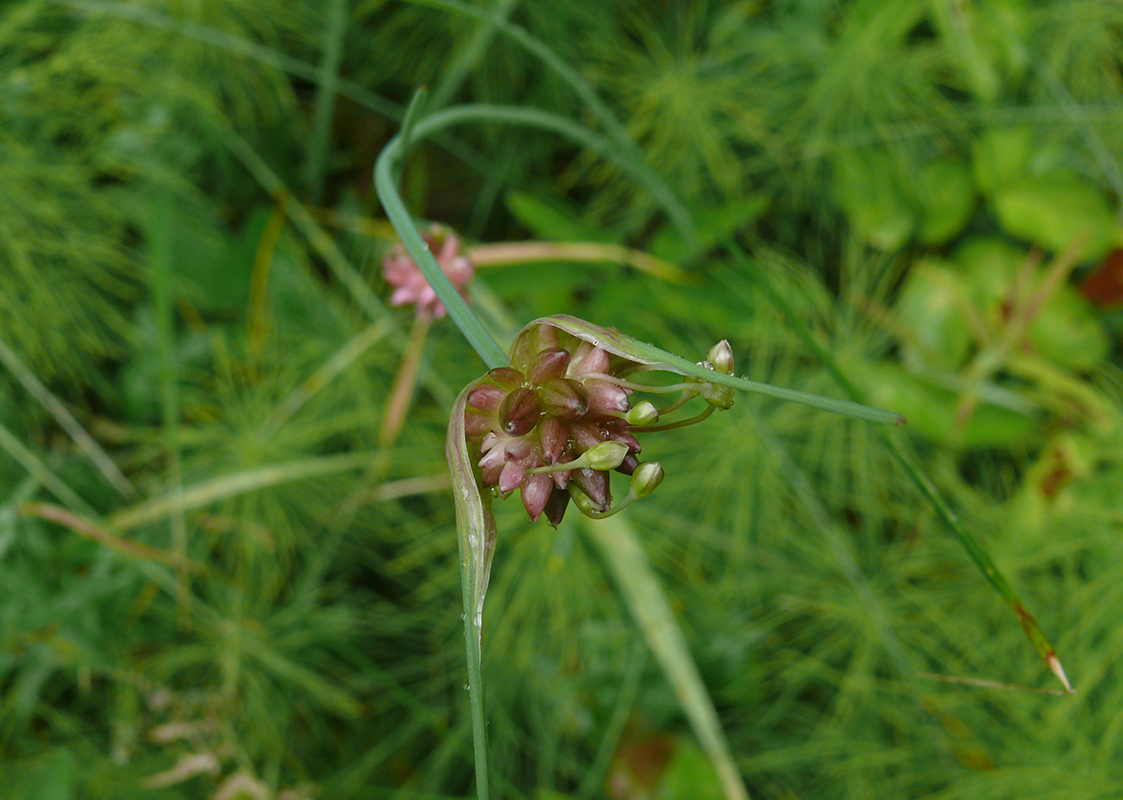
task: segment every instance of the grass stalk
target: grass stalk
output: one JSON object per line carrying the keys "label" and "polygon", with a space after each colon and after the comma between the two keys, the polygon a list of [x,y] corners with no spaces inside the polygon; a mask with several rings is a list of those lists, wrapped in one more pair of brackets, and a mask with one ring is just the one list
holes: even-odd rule
{"label": "grass stalk", "polygon": [[384,447],[390,447],[397,438],[404,423],[416,385],[419,367],[421,363],[427,335],[433,320],[429,313],[422,313],[415,317],[405,350],[387,402],[385,414],[378,436],[379,444]]}
{"label": "grass stalk", "polygon": [[0,360],[26,390],[59,424],[118,493],[127,498],[135,496],[136,489],[120,470],[115,463],[74,417],[63,403],[41,383],[31,370],[26,367],[16,354],[4,341],[0,339]]}
{"label": "grass stalk", "polygon": [[[158,334],[157,346],[160,360],[159,391],[164,446],[168,461],[167,485],[172,498],[178,498],[182,490],[182,471],[179,445],[181,404],[177,366],[178,358],[175,343],[175,320],[172,298],[173,233],[171,223],[174,198],[167,189],[156,188],[149,225],[149,280]],[[178,564],[187,561],[187,534],[185,518],[181,508],[170,514],[171,555]],[[181,596],[187,593],[187,575],[184,569],[176,567]],[[181,614],[185,613],[185,606],[180,602]]]}
{"label": "grass stalk", "polygon": [[314,103],[312,130],[309,139],[307,158],[305,165],[305,178],[311,203],[320,206],[323,196],[325,175],[335,103],[339,82],[339,71],[348,18],[349,0],[330,0],[323,35],[323,55],[318,73],[316,93]]}

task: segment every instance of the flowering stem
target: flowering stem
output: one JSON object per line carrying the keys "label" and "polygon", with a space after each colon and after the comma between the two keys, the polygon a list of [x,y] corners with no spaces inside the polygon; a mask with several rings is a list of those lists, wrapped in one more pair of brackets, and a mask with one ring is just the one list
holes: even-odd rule
{"label": "flowering stem", "polygon": [[433,318],[426,311],[416,316],[387,405],[378,440],[381,446],[388,446],[396,440],[405,418],[416,383],[417,376],[426,337]]}
{"label": "flowering stem", "polygon": [[681,283],[689,281],[689,275],[668,262],[642,251],[611,244],[576,242],[502,242],[475,246],[468,249],[467,255],[476,268],[547,261],[560,261],[589,263],[613,262],[624,264],[661,279]]}

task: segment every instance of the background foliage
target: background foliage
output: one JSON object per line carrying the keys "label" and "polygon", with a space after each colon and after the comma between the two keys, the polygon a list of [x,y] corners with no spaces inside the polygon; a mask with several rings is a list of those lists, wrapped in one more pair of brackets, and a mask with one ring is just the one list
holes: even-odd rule
{"label": "background foliage", "polygon": [[[657,493],[629,510],[701,672],[753,798],[1114,798],[1123,793],[1123,682],[1117,621],[1123,583],[1120,387],[1123,7],[1111,0],[574,2],[13,0],[0,8],[0,752],[9,798],[336,798],[465,796],[472,777],[454,526],[442,451],[451,398],[484,370],[452,325],[437,323],[426,338],[415,397],[399,436],[380,436],[414,315],[384,306],[378,262],[393,238],[371,189],[371,167],[416,86],[429,85],[434,105],[477,101],[547,109],[595,127],[591,109],[518,38],[525,32],[585,78],[697,220],[700,242],[684,240],[647,189],[607,160],[545,133],[497,126],[464,127],[414,151],[403,187],[415,214],[450,224],[473,242],[540,240],[626,244],[672,262],[690,276],[677,284],[611,262],[483,268],[473,290],[476,307],[501,339],[540,314],[571,313],[694,358],[728,337],[747,377],[838,396],[842,392],[799,330],[810,333],[875,404],[905,413],[920,460],[1050,633],[1079,693],[1065,698],[932,681],[925,673],[1044,687],[1048,678],[1011,616],[917,495],[869,426],[755,398],[650,448],[669,474]],[[484,628],[495,789],[510,797],[710,798],[719,788],[601,556],[578,523],[529,525],[515,502],[497,504],[501,534]]]}

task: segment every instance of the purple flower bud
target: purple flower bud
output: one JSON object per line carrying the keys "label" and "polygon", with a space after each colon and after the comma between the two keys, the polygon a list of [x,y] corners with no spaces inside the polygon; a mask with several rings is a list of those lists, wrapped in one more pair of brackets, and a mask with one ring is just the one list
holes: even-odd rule
{"label": "purple flower bud", "polygon": [[585,379],[583,384],[589,396],[590,413],[606,415],[625,412],[629,409],[628,390],[604,380],[592,379]]}
{"label": "purple flower bud", "polygon": [[548,499],[544,510],[548,520],[556,528],[560,523],[568,506],[570,499],[570,493],[563,487],[553,489]]}
{"label": "purple flower bud", "polygon": [[535,392],[524,387],[519,387],[507,395],[499,411],[499,420],[503,431],[512,436],[521,436],[531,431],[538,423],[540,415],[540,405]]}
{"label": "purple flower bud", "polygon": [[599,512],[604,512],[609,509],[611,501],[608,473],[591,469],[586,468],[573,470],[571,477],[572,480],[588,498]]}
{"label": "purple flower bud", "polygon": [[510,460],[505,463],[499,476],[497,484],[499,489],[504,495],[521,485],[526,478],[526,469],[525,465],[522,461],[514,460]]}
{"label": "purple flower bud", "polygon": [[553,379],[547,381],[537,388],[537,392],[541,405],[542,413],[561,420],[571,421],[583,418],[589,410],[589,403],[586,391],[575,381],[560,379]]}
{"label": "purple flower bud", "polygon": [[555,489],[553,481],[548,474],[529,475],[521,491],[521,499],[531,521],[536,521],[542,513]]}
{"label": "purple flower bud", "polygon": [[578,345],[573,354],[568,371],[569,377],[575,377],[591,373],[609,374],[611,369],[609,354],[600,347],[594,347],[591,343],[583,341]]}
{"label": "purple flower bud", "polygon": [[467,399],[467,406],[473,408],[493,414],[498,411],[503,401],[507,396],[509,391],[500,387],[488,384],[481,384],[470,393]]}
{"label": "purple flower bud", "polygon": [[560,463],[565,460],[563,456],[565,448],[568,442],[568,431],[562,422],[552,417],[548,416],[542,419],[539,425],[538,432],[541,448],[547,462],[551,464]]}
{"label": "purple flower bud", "polygon": [[564,377],[570,362],[570,353],[562,348],[551,348],[539,353],[527,373],[528,380],[534,385],[538,385],[550,380]]}
{"label": "purple flower bud", "polygon": [[524,381],[524,377],[522,373],[510,367],[499,367],[489,371],[488,377],[500,386],[509,391],[523,385]]}

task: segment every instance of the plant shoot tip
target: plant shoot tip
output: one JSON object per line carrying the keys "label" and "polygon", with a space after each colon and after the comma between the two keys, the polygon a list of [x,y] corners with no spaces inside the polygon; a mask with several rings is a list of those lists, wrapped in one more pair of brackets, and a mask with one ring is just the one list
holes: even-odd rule
{"label": "plant shoot tip", "polygon": [[1050,669],[1061,682],[1065,689],[1065,694],[1075,694],[1075,689],[1071,686],[1063,667],[1054,653],[1050,653],[1046,660],[1047,665]]}

